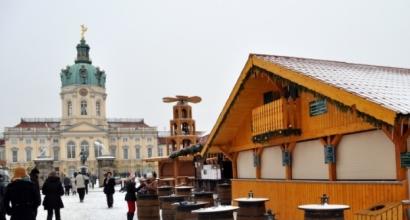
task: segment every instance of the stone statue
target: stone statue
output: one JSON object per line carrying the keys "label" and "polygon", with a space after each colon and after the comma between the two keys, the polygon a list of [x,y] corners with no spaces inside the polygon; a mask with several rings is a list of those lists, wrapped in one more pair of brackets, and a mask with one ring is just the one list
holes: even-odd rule
{"label": "stone statue", "polygon": [[85,33],[88,29],[83,23],[81,26],[81,39],[84,39],[84,35]]}
{"label": "stone statue", "polygon": [[41,146],[40,149],[40,155],[38,156],[42,157],[46,157],[46,150],[47,152],[46,146]]}
{"label": "stone statue", "polygon": [[82,149],[80,153],[80,158],[82,166],[83,165],[85,165],[85,161],[86,162],[88,157],[88,153]]}

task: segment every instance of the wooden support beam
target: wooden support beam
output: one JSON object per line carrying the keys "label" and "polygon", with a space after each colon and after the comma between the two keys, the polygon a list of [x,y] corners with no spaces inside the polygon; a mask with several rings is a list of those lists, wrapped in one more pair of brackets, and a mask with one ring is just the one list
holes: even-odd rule
{"label": "wooden support beam", "polygon": [[173,175],[174,180],[174,184],[176,187],[177,183],[177,176],[179,176],[178,168],[179,160],[180,159],[176,158],[173,160],[173,166],[174,170],[173,168],[174,173],[173,171],[174,177]]}
{"label": "wooden support beam", "polygon": [[[323,146],[325,147],[328,145],[332,145],[334,149],[335,155],[337,151],[337,147],[340,142],[343,135],[341,134],[336,134],[338,135],[327,136],[324,138],[320,138],[320,140]],[[337,179],[336,166],[337,160],[336,163],[328,163],[328,177],[329,181],[336,181]]]}
{"label": "wooden support beam", "polygon": [[238,152],[234,152],[236,153],[233,153],[231,157],[232,157],[232,165],[233,177],[234,179],[238,178],[237,165],[237,158],[239,153]]}
{"label": "wooden support beam", "polygon": [[396,179],[402,181],[400,180],[405,180],[407,177],[406,172],[406,168],[401,167],[401,153],[403,153],[407,151],[406,145],[407,137],[406,139],[407,134],[406,133],[408,132],[402,133],[401,129],[400,124],[395,124],[397,125],[393,126],[391,130],[384,126],[382,126],[382,130],[386,135],[393,143],[395,147],[395,155],[396,165],[395,163],[396,169]]}
{"label": "wooden support beam", "polygon": [[262,159],[262,155],[264,148],[259,148],[255,151],[257,151],[256,154],[259,159],[259,163],[257,167],[256,168],[256,179],[261,179],[261,173],[262,161],[261,157]]}
{"label": "wooden support beam", "polygon": [[392,142],[394,142],[394,137],[391,130],[390,130],[385,126],[383,125],[381,129]]}
{"label": "wooden support beam", "polygon": [[230,154],[229,154],[226,146],[218,146],[218,147],[222,153],[223,153],[225,157],[229,159],[231,161],[233,161],[233,159]]}
{"label": "wooden support beam", "polygon": [[336,134],[338,135],[334,135],[332,141],[331,139],[331,144],[336,147],[338,146],[343,136],[342,134]]}
{"label": "wooden support beam", "polygon": [[290,154],[291,159],[291,163],[290,164],[286,166],[286,180],[292,180],[292,157],[293,151],[296,145],[296,142],[290,142],[292,143],[282,144],[281,146],[283,150],[288,150],[288,151]]}

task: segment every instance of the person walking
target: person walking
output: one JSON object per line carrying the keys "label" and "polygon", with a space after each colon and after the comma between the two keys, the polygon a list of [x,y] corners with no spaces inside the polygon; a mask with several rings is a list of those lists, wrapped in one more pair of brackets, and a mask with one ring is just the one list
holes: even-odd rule
{"label": "person walking", "polygon": [[115,188],[114,190],[115,185],[115,181],[113,177],[112,179],[112,174],[111,172],[107,172],[103,183],[104,191],[104,192],[106,195],[107,202],[108,208],[112,208],[113,204],[113,195],[115,192]]}
{"label": "person walking", "polygon": [[[29,176],[31,183],[32,181],[35,185],[37,190],[38,190],[38,194],[40,194],[39,176],[39,172],[40,173],[38,169],[36,168],[38,167],[34,167],[30,172]],[[37,208],[35,211],[35,218],[37,215]],[[39,198],[41,199],[41,197]],[[41,200],[40,201],[41,204]]]}
{"label": "person walking", "polygon": [[65,195],[69,196],[70,192],[71,185],[71,181],[69,177],[65,176],[64,175],[63,182],[63,183],[65,191]]}
{"label": "person walking", "polygon": [[81,202],[83,202],[85,194],[85,180],[84,173],[80,173],[82,172],[78,173],[76,177],[75,178],[76,186],[80,201]]}
{"label": "person walking", "polygon": [[88,184],[89,186],[90,179],[88,174],[84,174],[83,176],[85,180],[84,182],[85,184],[85,193],[88,194]]}
{"label": "person walking", "polygon": [[137,198],[136,197],[136,189],[135,184],[136,186],[135,179],[135,178],[132,174],[129,178],[129,179],[125,184],[125,189],[126,193],[125,197],[125,201],[127,201],[128,209],[127,216],[127,220],[133,220],[134,215],[135,211]]}
{"label": "person walking", "polygon": [[44,209],[47,210],[47,220],[52,220],[53,216],[53,212],[54,210],[56,220],[61,220],[60,213],[60,209],[64,207],[63,203],[60,196],[64,195],[64,190],[61,183],[60,179],[56,174],[56,172],[51,172],[42,187],[42,194],[45,195],[43,203]]}
{"label": "person walking", "polygon": [[75,177],[77,174],[78,173],[74,173],[70,180],[71,184],[71,189],[72,195],[76,195],[77,190]]}
{"label": "person walking", "polygon": [[7,186],[5,195],[4,200],[4,204],[6,211],[7,215],[11,216],[10,220],[35,220],[38,206],[41,204],[41,199],[39,191],[36,185],[30,181],[26,180],[27,176],[26,170],[22,167],[17,167],[14,171],[14,175],[11,183]]}
{"label": "person walking", "polygon": [[90,174],[90,180],[92,189],[94,189],[94,187],[96,183],[96,176],[92,174],[91,176]]}

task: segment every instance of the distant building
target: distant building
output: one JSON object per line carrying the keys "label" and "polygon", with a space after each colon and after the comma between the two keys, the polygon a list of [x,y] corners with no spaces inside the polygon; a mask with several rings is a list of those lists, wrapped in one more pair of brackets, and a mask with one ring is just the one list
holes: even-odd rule
{"label": "distant building", "polygon": [[157,129],[146,124],[143,119],[106,119],[106,99],[107,95],[105,87],[106,77],[105,71],[93,65],[89,55],[90,48],[83,37],[77,47],[77,57],[74,64],[63,68],[60,74],[62,84],[60,93],[61,103],[61,118],[55,119],[48,118],[44,119],[21,119],[20,123],[13,127],[7,127],[4,131],[4,147],[0,146],[0,160],[5,159],[8,167],[12,169],[17,166],[32,167],[37,158],[46,157],[53,158],[55,170],[70,175],[80,167],[80,151],[88,152],[87,164],[91,173],[97,173],[97,157],[103,155],[110,155],[115,156],[115,172],[124,173],[139,171],[144,172],[157,170],[155,163],[144,162],[142,159],[166,154],[168,150],[158,146],[158,136]]}
{"label": "distant building", "polygon": [[5,159],[5,141],[2,135],[0,133],[0,165],[4,165],[6,164]]}

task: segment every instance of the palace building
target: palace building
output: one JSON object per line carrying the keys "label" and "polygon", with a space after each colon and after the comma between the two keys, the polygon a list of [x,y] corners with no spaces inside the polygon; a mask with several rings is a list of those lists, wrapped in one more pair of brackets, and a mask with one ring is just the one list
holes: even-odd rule
{"label": "palace building", "polygon": [[44,119],[21,119],[20,123],[13,127],[7,127],[4,131],[5,148],[0,155],[4,155],[8,167],[12,169],[18,166],[33,167],[35,159],[44,158],[52,158],[54,170],[70,175],[75,171],[79,170],[81,150],[88,153],[86,165],[91,173],[97,173],[97,157],[102,155],[104,151],[115,157],[114,170],[119,173],[133,172],[135,171],[140,173],[157,170],[157,165],[152,162],[143,162],[143,159],[166,154],[165,146],[158,147],[158,134],[157,129],[146,124],[143,119],[107,119],[106,114],[106,101],[107,95],[105,86],[106,80],[106,72],[93,65],[89,55],[90,48],[83,36],[77,47],[77,57],[74,63],[61,70],[61,89],[60,93],[61,101],[61,118],[55,119],[48,118]]}

